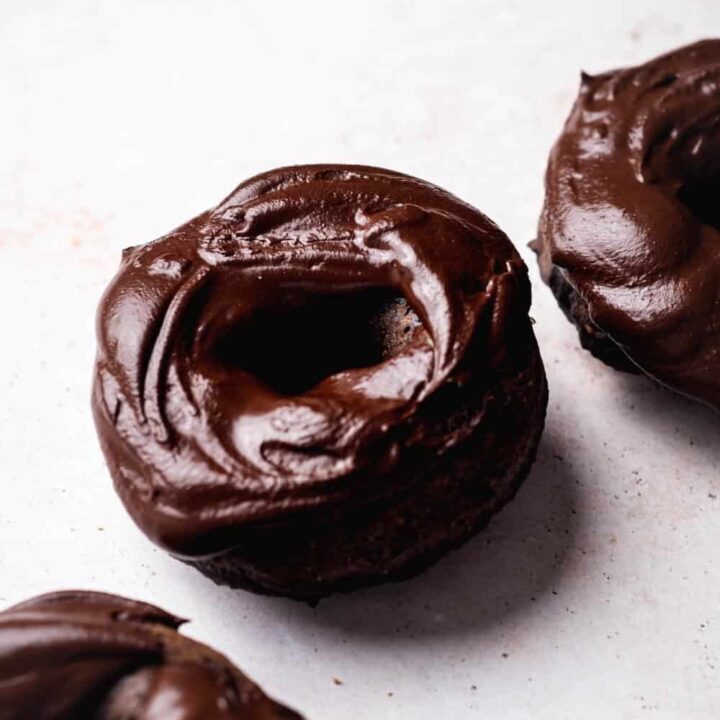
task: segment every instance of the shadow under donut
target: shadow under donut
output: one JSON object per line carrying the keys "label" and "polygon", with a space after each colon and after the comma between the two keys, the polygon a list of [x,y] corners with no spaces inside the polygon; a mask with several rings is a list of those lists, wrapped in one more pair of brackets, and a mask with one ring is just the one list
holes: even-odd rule
{"label": "shadow under donut", "polygon": [[530,609],[544,594],[556,591],[562,580],[563,568],[573,549],[582,518],[576,481],[570,464],[561,456],[561,446],[546,435],[540,447],[536,463],[514,500],[493,519],[485,530],[460,549],[450,553],[429,570],[407,581],[331,596],[313,608],[291,601],[271,599],[266,609],[296,623],[335,627],[352,636],[394,636],[400,639],[426,635],[477,632],[501,622],[504,617]]}
{"label": "shadow under donut", "polygon": [[703,455],[703,460],[720,469],[720,414],[710,407],[675,392],[644,375],[630,375],[618,372],[614,377],[623,403],[632,419],[649,429],[659,437],[671,437],[679,434],[687,444]]}

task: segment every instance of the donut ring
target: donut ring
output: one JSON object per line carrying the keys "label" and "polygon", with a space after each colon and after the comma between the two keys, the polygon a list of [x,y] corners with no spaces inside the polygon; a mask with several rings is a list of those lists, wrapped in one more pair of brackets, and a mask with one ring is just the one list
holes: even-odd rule
{"label": "donut ring", "polygon": [[0,613],[0,714],[3,720],[76,720],[81,717],[96,720],[120,720],[167,717],[210,720],[247,720],[251,718],[270,720],[302,720],[301,716],[269,698],[225,657],[178,632],[184,621],[154,606],[109,594],[83,591],[62,591],[33,598]]}
{"label": "donut ring", "polygon": [[244,182],[219,205],[157,241],[125,251],[120,270],[100,302],[93,406],[101,444],[120,496],[138,525],[152,540],[220,582],[257,591],[310,599],[333,591],[410,574],[474,533],[514,492],[533,460],[543,424],[547,393],[544,374],[528,315],[530,292],[525,265],[505,235],[482,214],[435,186],[395,172],[359,166],[319,165],[277,169]]}
{"label": "donut ring", "polygon": [[563,310],[578,327],[582,344],[613,367],[636,372],[641,370],[671,388],[720,410],[720,40],[708,40],[684,47],[639,66],[583,78],[579,96],[562,133],[552,151],[546,175],[546,194],[536,247],[544,280],[551,286]]}

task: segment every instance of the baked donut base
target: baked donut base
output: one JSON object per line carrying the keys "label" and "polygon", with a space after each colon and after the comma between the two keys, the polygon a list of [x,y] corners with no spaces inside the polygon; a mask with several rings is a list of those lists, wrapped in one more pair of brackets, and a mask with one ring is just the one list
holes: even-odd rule
{"label": "baked donut base", "polygon": [[567,279],[561,269],[549,262],[542,256],[540,240],[530,243],[530,248],[536,252],[542,278],[551,290],[559,306],[568,320],[577,328],[581,346],[602,362],[618,371],[640,375],[641,371],[610,336],[595,325],[591,318],[586,301]]}

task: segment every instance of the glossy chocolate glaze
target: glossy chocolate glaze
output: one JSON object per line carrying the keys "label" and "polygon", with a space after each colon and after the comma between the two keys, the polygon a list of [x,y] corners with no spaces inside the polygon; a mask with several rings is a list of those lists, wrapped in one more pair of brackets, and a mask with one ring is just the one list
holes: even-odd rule
{"label": "glossy chocolate glaze", "polygon": [[[484,215],[434,185],[390,171],[360,166],[319,165],[278,169],[244,182],[219,205],[157,241],[125,251],[120,270],[101,302],[98,317],[98,352],[93,402],[100,439],[118,491],[136,522],[156,542],[185,559],[209,557],[234,548],[247,528],[287,523],[312,513],[327,517],[340,507],[376,505],[410,485],[421,470],[458,447],[477,429],[483,410],[483,389],[514,342],[531,348],[534,372],[533,401],[543,405],[533,431],[539,437],[544,411],[544,378],[527,317],[530,297],[526,268],[506,236]],[[474,414],[462,423],[449,421],[455,408],[473,397]]]}
{"label": "glossy chocolate glaze", "polygon": [[298,714],[275,703],[223,656],[177,632],[183,621],[154,606],[103,593],[67,591],[37,597],[0,613],[0,720],[201,720],[302,720]]}
{"label": "glossy chocolate glaze", "polygon": [[583,75],[579,96],[562,133],[552,151],[546,177],[546,197],[537,244],[543,276],[579,326],[584,343],[615,366],[623,366],[621,354],[654,378],[674,389],[720,409],[720,40],[708,40],[684,47],[639,66],[593,76]]}

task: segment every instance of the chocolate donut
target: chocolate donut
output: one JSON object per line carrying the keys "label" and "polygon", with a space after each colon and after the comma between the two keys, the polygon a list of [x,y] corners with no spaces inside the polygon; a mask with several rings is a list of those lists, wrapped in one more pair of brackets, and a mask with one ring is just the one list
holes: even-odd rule
{"label": "chocolate donut", "polygon": [[178,629],[183,621],[154,606],[103,593],[76,591],[66,591],[40,596],[0,612],[0,720],[169,720],[276,720],[302,720],[300,715],[274,702],[223,656],[203,645],[179,634]]}
{"label": "chocolate donut", "polygon": [[126,250],[118,273],[100,303],[93,406],[101,444],[119,494],[136,523],[154,541],[222,584],[310,600],[331,592],[412,574],[477,531],[514,493],[532,463],[543,426],[547,392],[543,368],[528,316],[530,293],[526,267],[506,236],[484,215],[435,186],[399,173],[362,166],[320,165],[278,169],[246,181],[216,207],[153,243]]}
{"label": "chocolate donut", "polygon": [[583,74],[579,96],[562,133],[552,150],[546,176],[546,195],[536,244],[542,276],[552,289],[564,311],[577,326],[583,346],[615,368],[646,373],[672,389],[720,409],[720,40],[708,40],[685,47],[638,66],[593,76]]}

